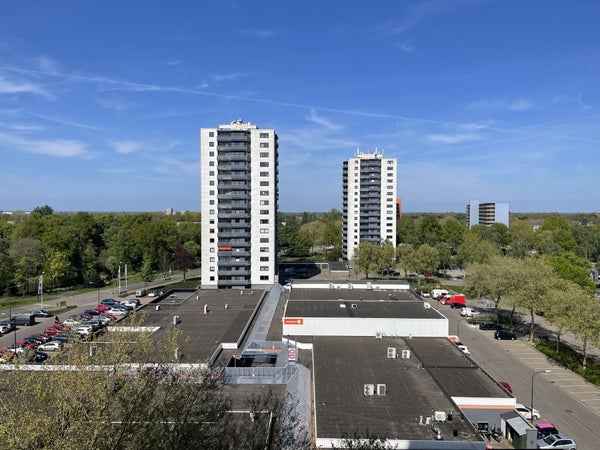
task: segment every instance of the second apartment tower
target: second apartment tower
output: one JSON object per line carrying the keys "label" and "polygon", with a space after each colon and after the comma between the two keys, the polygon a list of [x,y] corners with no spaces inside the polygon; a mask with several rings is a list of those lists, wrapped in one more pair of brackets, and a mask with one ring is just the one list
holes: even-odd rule
{"label": "second apartment tower", "polygon": [[396,247],[396,208],[397,166],[396,159],[384,157],[377,149],[372,152],[364,152],[357,150],[356,155],[343,163],[343,244],[342,248],[343,256],[346,260],[351,261],[360,242],[368,242],[379,243],[388,242]]}
{"label": "second apartment tower", "polygon": [[260,129],[255,125],[237,120],[227,125],[222,125],[217,128],[201,128],[201,169],[202,273],[201,287],[206,289],[265,287],[275,283],[277,246],[276,237],[276,224],[278,201],[278,138],[274,129]]}

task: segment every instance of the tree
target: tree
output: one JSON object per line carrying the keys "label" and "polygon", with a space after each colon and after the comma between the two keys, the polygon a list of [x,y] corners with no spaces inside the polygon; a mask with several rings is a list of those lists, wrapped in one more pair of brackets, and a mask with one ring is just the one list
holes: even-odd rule
{"label": "tree", "polygon": [[515,219],[511,219],[510,224],[509,231],[510,245],[509,243],[508,255],[519,258],[523,258],[529,255],[530,251],[534,248],[535,238],[533,228],[530,223],[524,220]]}
{"label": "tree", "polygon": [[410,269],[416,270],[415,267],[415,250],[411,244],[401,244],[396,247],[396,256],[399,262],[400,267],[403,269],[405,276],[408,276]]}
{"label": "tree", "polygon": [[431,246],[427,244],[423,244],[416,250],[414,256],[416,261],[416,265],[417,269],[424,271],[427,278],[427,273],[433,273],[440,264],[439,254],[436,248]]}
{"label": "tree", "polygon": [[364,272],[366,277],[369,278],[369,273],[375,269],[379,257],[380,249],[379,245],[371,242],[364,241],[359,243],[359,246],[356,248],[354,256],[354,267],[358,268],[358,272]]}
{"label": "tree", "polygon": [[310,251],[311,255],[315,253],[315,246],[323,244],[324,228],[324,224],[320,220],[316,220],[303,224],[300,228],[300,232],[304,232],[308,238],[310,245]]}
{"label": "tree", "polygon": [[443,230],[436,217],[432,215],[425,215],[421,220],[418,227],[419,243],[423,244],[425,243],[431,246],[435,246],[443,240]]}
{"label": "tree", "polygon": [[576,284],[564,280],[555,287],[557,288],[550,291],[548,297],[548,302],[544,311],[544,317],[550,321],[556,328],[556,352],[560,352],[561,337],[565,329],[574,330],[574,325],[578,323],[577,316],[581,314],[579,304],[582,298],[586,295],[582,288]]}
{"label": "tree", "polygon": [[410,244],[415,245],[419,243],[417,228],[415,222],[412,217],[406,216],[402,216],[397,222],[397,243]]}
{"label": "tree", "polygon": [[393,245],[389,242],[385,242],[380,248],[377,253],[378,253],[377,265],[380,270],[387,270],[396,267],[395,257],[395,253]]}
{"label": "tree", "polygon": [[476,233],[470,232],[466,235],[464,242],[459,247],[457,251],[457,258],[463,267],[473,263],[485,263],[489,261],[492,256],[500,254],[496,246],[476,235]]}
{"label": "tree", "polygon": [[155,273],[149,260],[145,259],[142,265],[142,267],[139,273],[141,279],[145,284],[146,289],[149,281],[150,283],[155,277]]}
{"label": "tree", "polygon": [[441,221],[443,241],[450,249],[451,254],[455,252],[457,248],[464,240],[466,232],[466,226],[462,223],[452,217],[446,217]]}
{"label": "tree", "polygon": [[588,347],[591,344],[598,344],[600,341],[600,306],[597,299],[594,295],[588,293],[580,297],[577,303],[577,314],[574,314],[572,326],[572,330],[582,340],[582,352],[583,356],[582,365],[583,370],[587,369]]}
{"label": "tree", "polygon": [[173,244],[173,259],[172,264],[175,269],[183,271],[183,278],[185,282],[186,276],[186,272],[190,269],[194,267],[195,263],[195,258],[193,254],[186,250],[184,246],[178,241]]}

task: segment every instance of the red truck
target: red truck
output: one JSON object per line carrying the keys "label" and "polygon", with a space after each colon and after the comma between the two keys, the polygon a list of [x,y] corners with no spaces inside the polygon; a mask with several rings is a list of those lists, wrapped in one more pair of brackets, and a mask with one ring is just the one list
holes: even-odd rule
{"label": "red truck", "polygon": [[453,308],[461,308],[466,306],[466,296],[463,294],[454,294],[445,300],[445,304],[449,305]]}

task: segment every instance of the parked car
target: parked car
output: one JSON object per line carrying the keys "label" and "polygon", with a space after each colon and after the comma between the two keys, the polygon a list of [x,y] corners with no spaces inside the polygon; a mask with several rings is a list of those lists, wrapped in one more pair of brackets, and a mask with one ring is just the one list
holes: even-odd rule
{"label": "parked car", "polygon": [[67,343],[69,340],[69,334],[68,334],[64,332],[61,332],[53,336],[53,340],[59,341],[65,343]]}
{"label": "parked car", "polygon": [[0,334],[4,334],[8,333],[13,330],[13,329],[10,324],[0,324]]}
{"label": "parked car", "polygon": [[108,313],[118,317],[123,317],[128,315],[130,313],[126,310],[121,308],[115,307],[113,307]]}
{"label": "parked car", "polygon": [[13,318],[15,325],[21,325],[30,326],[35,324],[35,316],[34,316],[30,314],[21,314],[13,317]]}
{"label": "parked car", "polygon": [[460,341],[456,341],[455,344],[459,350],[460,350],[464,353],[470,355],[470,350],[469,352],[468,347],[461,342]]}
{"label": "parked car", "polygon": [[504,381],[499,381],[499,384],[506,390],[512,394],[513,392],[512,388],[509,383],[508,383]]}
{"label": "parked car", "polygon": [[61,350],[63,346],[63,342],[56,340],[55,340],[42,344],[38,346],[38,349],[42,351],[56,351]]}
{"label": "parked car", "polygon": [[52,340],[52,337],[46,334],[36,333],[29,336],[32,338],[40,340],[42,344],[43,343],[48,342]]}
{"label": "parked car", "polygon": [[59,333],[61,331],[56,328],[52,327],[48,327],[44,329],[44,333],[50,336],[53,336]]}
{"label": "parked car", "polygon": [[423,291],[422,290],[421,295],[424,298],[431,298],[431,296],[429,292]]}
{"label": "parked car", "polygon": [[100,311],[96,309],[90,308],[85,310],[84,313],[89,315],[92,316],[96,316],[100,314]]}
{"label": "parked car", "polygon": [[[469,307],[462,307],[461,310],[460,315],[464,317],[472,317],[475,315],[481,314],[480,313],[480,312]],[[451,306],[454,307],[454,304]]]}
{"label": "parked car", "polygon": [[557,449],[576,450],[576,442],[570,436],[563,434],[554,434],[546,437],[537,441],[537,447],[540,449]]}
{"label": "parked car", "polygon": [[502,330],[504,329],[502,325],[496,323],[490,322],[484,322],[479,324],[479,329],[482,330]]}
{"label": "parked car", "polygon": [[515,340],[517,336],[513,333],[509,332],[505,330],[497,330],[494,334],[494,338],[498,340]]}
{"label": "parked car", "polygon": [[43,362],[48,359],[48,354],[37,349],[30,353],[29,358],[29,362],[34,363],[39,363]]}
{"label": "parked car", "polygon": [[64,319],[63,325],[67,327],[74,327],[79,325],[80,323],[81,322],[73,318],[69,318],[65,320]]}
{"label": "parked car", "polygon": [[53,315],[53,314],[45,310],[41,309],[37,310],[34,310],[30,313],[35,317],[40,317],[45,318],[54,316]]}
{"label": "parked car", "polygon": [[90,337],[93,333],[92,326],[81,325],[83,326],[79,326],[75,331],[75,334],[82,338]]}
{"label": "parked car", "polygon": [[108,298],[106,299],[102,299],[100,303],[107,306],[111,306],[118,303],[118,301],[114,299]]}
{"label": "parked car", "polygon": [[543,439],[548,436],[551,435],[555,434],[559,434],[559,432],[557,428],[552,423],[548,422],[539,422],[535,424],[535,427],[537,431],[537,438],[539,439]]}
{"label": "parked car", "polygon": [[530,420],[538,420],[541,416],[539,412],[539,411],[534,408],[533,411],[533,415],[531,412],[531,408],[529,407],[524,406],[523,404],[518,403],[515,405],[515,409],[518,414],[525,419]]}

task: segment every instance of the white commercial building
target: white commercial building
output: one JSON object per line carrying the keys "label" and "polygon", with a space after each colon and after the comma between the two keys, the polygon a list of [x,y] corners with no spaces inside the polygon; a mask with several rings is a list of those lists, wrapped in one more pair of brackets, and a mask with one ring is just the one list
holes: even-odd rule
{"label": "white commercial building", "polygon": [[343,256],[346,260],[351,261],[360,242],[372,242],[376,243],[389,242],[396,247],[396,202],[397,180],[397,163],[395,158],[385,158],[377,149],[372,152],[362,152],[358,149],[355,157],[343,162]]}
{"label": "white commercial building", "polygon": [[202,224],[202,288],[238,288],[261,287],[272,285],[276,280],[276,263],[277,249],[276,226],[278,203],[278,138],[274,129],[260,129],[255,125],[237,120],[228,125],[222,125],[217,128],[201,128],[201,202]]}

